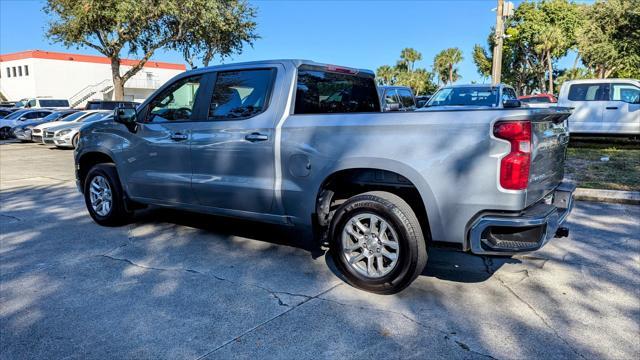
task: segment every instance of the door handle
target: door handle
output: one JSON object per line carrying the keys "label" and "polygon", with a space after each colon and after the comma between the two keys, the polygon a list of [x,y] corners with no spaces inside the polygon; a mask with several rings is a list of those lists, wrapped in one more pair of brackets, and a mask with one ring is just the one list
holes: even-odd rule
{"label": "door handle", "polygon": [[617,110],[618,108],[619,107],[612,106],[610,107],[606,107],[607,110]]}
{"label": "door handle", "polygon": [[251,133],[253,134],[246,135],[245,138],[248,141],[253,142],[264,141],[268,140],[268,136],[263,134],[257,133]]}
{"label": "door handle", "polygon": [[171,139],[176,141],[180,141],[188,139],[188,135],[187,134],[177,133],[172,133],[170,136]]}

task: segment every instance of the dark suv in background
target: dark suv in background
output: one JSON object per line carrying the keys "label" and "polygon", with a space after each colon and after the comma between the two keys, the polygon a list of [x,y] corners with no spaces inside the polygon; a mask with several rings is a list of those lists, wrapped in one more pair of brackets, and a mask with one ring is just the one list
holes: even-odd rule
{"label": "dark suv in background", "polygon": [[129,101],[120,101],[98,100],[92,100],[88,101],[85,107],[85,110],[113,110],[117,108],[136,108],[140,103]]}

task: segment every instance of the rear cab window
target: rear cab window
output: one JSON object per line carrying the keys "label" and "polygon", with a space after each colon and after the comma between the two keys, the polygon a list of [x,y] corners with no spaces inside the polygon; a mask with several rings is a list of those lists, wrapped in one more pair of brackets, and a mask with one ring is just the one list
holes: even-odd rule
{"label": "rear cab window", "polygon": [[380,104],[373,74],[361,73],[356,70],[310,65],[301,65],[298,69],[294,114],[358,113],[380,112]]}

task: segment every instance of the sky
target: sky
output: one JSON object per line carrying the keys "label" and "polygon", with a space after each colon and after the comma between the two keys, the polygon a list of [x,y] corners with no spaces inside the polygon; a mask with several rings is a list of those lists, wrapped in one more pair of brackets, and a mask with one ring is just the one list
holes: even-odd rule
{"label": "sky", "polygon": [[[319,62],[374,70],[381,65],[394,65],[399,58],[400,51],[407,46],[422,52],[423,58],[416,66],[431,69],[434,56],[440,51],[449,47],[459,47],[463,52],[464,60],[459,66],[460,82],[484,82],[473,63],[471,54],[474,44],[486,45],[487,36],[495,20],[496,0],[453,0],[395,1],[391,0],[347,1],[287,1],[264,0],[249,2],[257,7],[257,33],[262,37],[251,47],[246,47],[242,54],[226,59],[225,63],[269,59],[296,58],[313,60]],[[36,49],[52,51],[65,51],[86,54],[98,54],[95,50],[87,48],[69,49],[60,44],[51,43],[44,35],[49,17],[42,11],[43,1],[33,0],[0,0],[0,54]],[[180,53],[168,51],[156,51],[153,60],[184,63]],[[575,55],[571,54],[559,62],[560,67],[570,67]]]}

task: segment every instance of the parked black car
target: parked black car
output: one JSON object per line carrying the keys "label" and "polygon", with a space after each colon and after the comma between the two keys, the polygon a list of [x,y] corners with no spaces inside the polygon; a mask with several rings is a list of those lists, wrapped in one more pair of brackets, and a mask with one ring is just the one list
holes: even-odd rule
{"label": "parked black car", "polygon": [[117,108],[136,108],[140,103],[129,101],[120,101],[98,100],[92,100],[88,101],[85,107],[85,110],[113,110]]}

